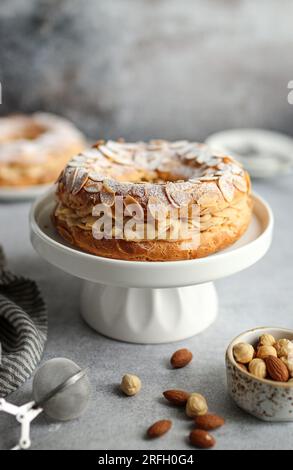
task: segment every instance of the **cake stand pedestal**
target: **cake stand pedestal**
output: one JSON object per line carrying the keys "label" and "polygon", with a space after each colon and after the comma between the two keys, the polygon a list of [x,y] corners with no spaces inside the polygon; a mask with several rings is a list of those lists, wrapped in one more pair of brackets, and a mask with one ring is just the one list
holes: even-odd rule
{"label": "cake stand pedestal", "polygon": [[81,298],[81,313],[86,322],[98,332],[115,339],[137,343],[163,343],[181,340],[201,332],[213,322],[217,314],[217,295],[212,281],[234,274],[254,264],[267,252],[271,242],[273,227],[273,215],[268,205],[259,196],[254,196],[254,212],[250,227],[240,240],[231,247],[211,256],[195,260],[167,262],[142,262],[115,260],[99,257],[83,252],[68,245],[56,232],[50,220],[54,205],[54,197],[51,191],[36,201],[32,208],[30,216],[31,240],[36,251],[49,262],[63,270],[84,280]]}

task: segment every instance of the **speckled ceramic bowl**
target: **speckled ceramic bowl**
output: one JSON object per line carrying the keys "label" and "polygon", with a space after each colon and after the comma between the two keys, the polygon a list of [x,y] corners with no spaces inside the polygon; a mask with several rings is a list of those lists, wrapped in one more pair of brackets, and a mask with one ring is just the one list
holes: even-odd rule
{"label": "speckled ceramic bowl", "polygon": [[267,421],[293,421],[293,382],[289,383],[282,383],[264,379],[258,379],[238,366],[233,356],[233,346],[240,342],[246,342],[253,345],[257,343],[259,336],[265,333],[271,334],[277,339],[285,338],[293,340],[293,330],[269,327],[261,327],[243,333],[234,339],[230,344],[226,353],[226,366],[228,390],[229,393],[239,407],[258,418]]}

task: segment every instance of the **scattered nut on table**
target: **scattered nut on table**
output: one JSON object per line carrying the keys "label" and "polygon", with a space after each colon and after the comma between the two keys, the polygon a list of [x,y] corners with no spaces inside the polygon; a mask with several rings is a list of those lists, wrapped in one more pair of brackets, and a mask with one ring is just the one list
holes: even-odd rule
{"label": "scattered nut on table", "polygon": [[195,424],[198,429],[201,429],[207,431],[211,431],[221,427],[225,424],[225,420],[221,416],[214,414],[207,414],[199,416],[196,416],[194,419]]}
{"label": "scattered nut on table", "polygon": [[170,420],[159,420],[152,425],[148,428],[147,433],[148,437],[152,438],[156,438],[160,437],[165,434],[171,429],[172,425],[172,421]]}
{"label": "scattered nut on table", "polygon": [[215,438],[208,433],[207,431],[200,429],[195,429],[190,433],[189,438],[191,444],[196,447],[205,449],[210,448],[215,446],[216,442]]}
{"label": "scattered nut on table", "polygon": [[182,390],[174,389],[170,389],[172,390],[167,390],[163,392],[163,396],[172,404],[176,406],[185,406],[188,399],[190,395],[190,393]]}
{"label": "scattered nut on table", "polygon": [[133,396],[137,394],[140,391],[141,387],[141,381],[138,376],[130,374],[125,374],[122,379],[120,387],[124,394],[128,396]]}
{"label": "scattered nut on table", "polygon": [[194,417],[206,414],[208,410],[208,406],[205,397],[198,393],[191,393],[191,394],[188,399],[186,405],[186,413],[188,417]]}
{"label": "scattered nut on table", "polygon": [[171,364],[173,368],[180,368],[184,367],[192,361],[193,355],[190,350],[186,349],[185,347],[174,352],[170,360]]}

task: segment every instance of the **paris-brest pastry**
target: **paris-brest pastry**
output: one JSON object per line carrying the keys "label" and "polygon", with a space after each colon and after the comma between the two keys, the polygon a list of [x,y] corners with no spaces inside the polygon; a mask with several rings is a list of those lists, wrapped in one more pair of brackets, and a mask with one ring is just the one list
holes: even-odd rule
{"label": "paris-brest pastry", "polygon": [[52,114],[39,112],[31,115],[13,115],[0,118],[0,188],[7,187],[12,187],[16,190],[17,188],[43,184],[54,182],[62,169],[71,157],[82,150],[85,146],[85,140],[82,134],[72,123],[65,119]]}
{"label": "paris-brest pastry", "polygon": [[[53,216],[54,223],[60,235],[71,245],[92,254],[104,257],[135,261],[166,261],[194,259],[210,255],[233,244],[246,230],[251,219],[252,209],[252,201],[250,193],[250,179],[248,174],[237,161],[227,155],[212,151],[206,145],[185,141],[170,142],[162,140],[154,140],[149,142],[127,143],[123,141],[99,141],[90,149],[86,150],[72,158],[60,175],[56,190],[57,204]],[[112,220],[111,224],[99,224],[105,215]],[[120,213],[118,225],[117,206],[121,207],[121,200],[123,210],[122,218]],[[103,235],[97,233],[97,229],[103,226]],[[105,207],[104,213],[99,209]]]}

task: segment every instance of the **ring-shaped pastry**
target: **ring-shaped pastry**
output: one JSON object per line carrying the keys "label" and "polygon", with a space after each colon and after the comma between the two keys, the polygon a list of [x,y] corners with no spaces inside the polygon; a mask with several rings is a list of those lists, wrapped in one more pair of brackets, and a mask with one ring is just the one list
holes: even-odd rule
{"label": "ring-shaped pastry", "polygon": [[55,181],[60,172],[71,157],[85,148],[85,140],[81,132],[71,123],[65,119],[52,114],[39,112],[31,115],[14,115],[0,118],[0,187],[25,187],[29,186],[49,183]]}
{"label": "ring-shaped pastry", "polygon": [[[60,235],[70,244],[94,255],[125,260],[146,261],[162,261],[194,259],[212,254],[234,243],[246,230],[251,219],[252,207],[250,180],[248,173],[232,157],[210,150],[206,145],[184,141],[171,142],[160,140],[154,140],[147,143],[127,143],[123,141],[99,141],[91,148],[74,157],[68,164],[59,177],[56,195],[58,202],[53,215],[53,220]],[[105,225],[99,223],[103,214],[99,209],[101,205],[111,215],[113,224],[105,230]],[[123,216],[118,218],[116,210],[122,199]],[[142,223],[143,230],[135,233],[138,223]],[[97,236],[97,225],[105,234]],[[164,217],[164,224],[160,224],[162,213]],[[190,231],[181,230],[183,224]],[[152,230],[148,230],[153,221]]]}

